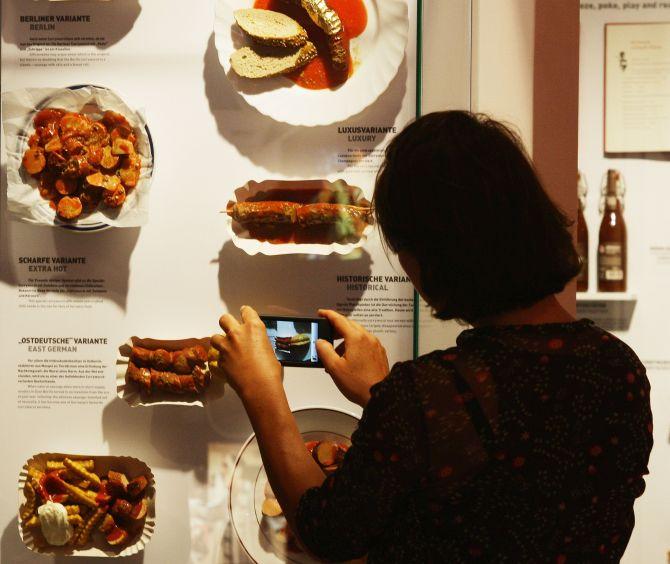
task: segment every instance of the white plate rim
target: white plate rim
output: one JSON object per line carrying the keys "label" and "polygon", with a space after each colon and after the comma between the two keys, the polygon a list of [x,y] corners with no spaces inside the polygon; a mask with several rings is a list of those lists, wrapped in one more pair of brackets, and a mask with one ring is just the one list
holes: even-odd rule
{"label": "white plate rim", "polygon": [[[47,222],[52,222],[49,226],[46,222],[43,226],[60,228],[77,234],[96,233],[110,229],[115,226],[108,223],[86,219],[72,223],[68,223],[59,219],[44,201],[33,206],[33,212],[38,214]],[[19,146],[19,153],[23,154],[27,144],[28,132],[35,130],[32,123],[33,117],[42,109],[47,107],[67,90],[74,91],[87,88],[89,89],[107,91],[125,104],[125,98],[111,88],[97,84],[81,83],[58,88],[49,96],[40,101],[34,112],[27,117],[23,136],[19,136],[16,141]],[[155,151],[153,138],[148,125],[140,115],[138,111],[128,106],[141,126],[146,139],[150,155],[150,162],[147,166],[148,170],[148,177],[147,182],[151,183],[155,173]]]}
{"label": "white plate rim", "polygon": [[[230,522],[238,543],[252,562],[259,563],[249,551],[247,547],[241,538],[233,516],[233,485],[235,482],[235,474],[240,464],[241,459],[248,446],[256,439],[256,433],[252,433],[243,444],[239,450],[233,465],[230,483],[228,490],[228,506]],[[294,416],[298,413],[306,411],[328,411],[337,413],[348,416],[357,422],[359,422],[361,418],[354,413],[341,408],[319,405],[312,405],[298,408],[291,411]]]}

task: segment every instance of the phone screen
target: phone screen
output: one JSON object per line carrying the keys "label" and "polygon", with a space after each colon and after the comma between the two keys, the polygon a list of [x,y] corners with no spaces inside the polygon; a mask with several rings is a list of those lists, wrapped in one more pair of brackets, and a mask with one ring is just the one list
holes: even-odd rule
{"label": "phone screen", "polygon": [[318,339],[324,339],[332,342],[330,327],[327,321],[321,319],[261,316],[266,328],[269,339],[277,358],[283,365],[292,366],[317,367],[321,366],[316,349],[316,343]]}

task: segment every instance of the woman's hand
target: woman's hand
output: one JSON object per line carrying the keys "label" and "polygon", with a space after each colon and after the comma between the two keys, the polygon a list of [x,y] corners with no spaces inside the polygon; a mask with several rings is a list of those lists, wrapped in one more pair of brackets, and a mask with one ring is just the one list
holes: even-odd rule
{"label": "woman's hand", "polygon": [[317,341],[317,350],[319,357],[327,372],[333,379],[336,385],[346,398],[362,407],[366,406],[370,398],[370,387],[383,380],[389,374],[389,366],[386,351],[377,338],[357,323],[332,310],[319,310],[319,315],[327,319],[335,329],[336,335],[345,340],[335,349],[333,345],[323,340]]}
{"label": "woman's hand", "polygon": [[211,343],[220,353],[219,365],[225,374],[230,384],[243,401],[263,395],[267,392],[283,394],[282,379],[282,369],[272,349],[264,324],[254,309],[248,306],[242,306],[241,311],[242,324],[229,313],[221,317],[219,323],[225,334],[212,336]]}

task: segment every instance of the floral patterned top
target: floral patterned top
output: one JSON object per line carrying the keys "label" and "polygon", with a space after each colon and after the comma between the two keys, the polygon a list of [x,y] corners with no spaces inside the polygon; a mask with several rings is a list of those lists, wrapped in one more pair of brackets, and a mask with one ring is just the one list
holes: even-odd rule
{"label": "floral patterned top", "polygon": [[643,493],[652,441],[652,419],[649,401],[650,386],[641,362],[627,345],[586,319],[572,323],[486,327],[463,331],[454,348],[425,355],[417,360],[395,365],[387,378],[371,389],[372,394],[340,470],[302,496],[297,515],[299,537],[314,554],[326,560],[344,561],[368,554],[368,563],[494,562],[499,563],[577,563],[618,561],[626,548],[634,525],[633,501]]}

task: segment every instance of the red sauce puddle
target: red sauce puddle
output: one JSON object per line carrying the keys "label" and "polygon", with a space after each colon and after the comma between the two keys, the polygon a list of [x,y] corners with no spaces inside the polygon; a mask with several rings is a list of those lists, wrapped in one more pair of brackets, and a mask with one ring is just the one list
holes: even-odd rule
{"label": "red sauce puddle", "polygon": [[338,235],[335,227],[331,225],[318,225],[302,227],[298,226],[264,225],[255,225],[248,228],[250,238],[255,239],[261,242],[268,242],[272,244],[285,244],[289,243],[302,244],[331,244],[342,242]]}
{"label": "red sauce puddle", "polygon": [[[310,40],[316,46],[318,54],[316,58],[300,69],[286,76],[303,88],[316,90],[336,88],[344,83],[351,75],[353,71],[353,62],[350,57],[348,69],[344,71],[337,71],[332,68],[328,45],[327,36],[309,17],[305,10],[300,6],[292,3],[288,0],[255,0],[254,7],[260,9],[267,9],[283,13],[299,22],[306,30]],[[348,51],[350,40],[359,36],[364,32],[367,26],[367,12],[362,0],[326,0],[327,5],[336,12],[342,21],[343,29],[343,37]]]}

